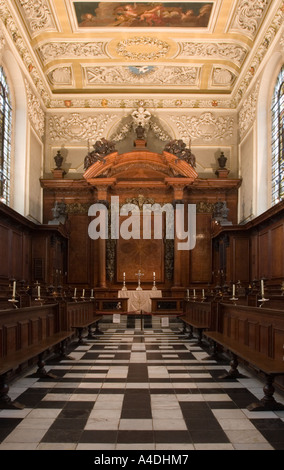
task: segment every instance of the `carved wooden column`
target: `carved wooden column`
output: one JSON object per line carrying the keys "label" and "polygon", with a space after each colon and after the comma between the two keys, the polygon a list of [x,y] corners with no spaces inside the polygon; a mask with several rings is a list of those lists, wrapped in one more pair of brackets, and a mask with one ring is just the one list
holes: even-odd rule
{"label": "carved wooden column", "polygon": [[174,265],[173,288],[178,288],[182,286],[181,279],[181,272],[182,262],[181,264],[182,251],[178,249],[178,245],[179,241],[177,237],[176,228],[176,208],[177,204],[184,204],[183,194],[185,185],[184,182],[178,185],[175,181],[172,185],[173,191],[173,202],[172,202],[174,209],[175,234],[174,243]]}
{"label": "carved wooden column", "polygon": [[[98,238],[98,250],[99,258],[98,256],[99,266],[99,287],[104,289],[107,287],[106,280],[106,240],[102,238]],[[107,198],[108,192],[108,184],[103,184],[101,185],[96,185],[97,191],[97,199],[96,203],[104,204],[108,209],[108,202]],[[109,217],[105,211],[104,216]]]}

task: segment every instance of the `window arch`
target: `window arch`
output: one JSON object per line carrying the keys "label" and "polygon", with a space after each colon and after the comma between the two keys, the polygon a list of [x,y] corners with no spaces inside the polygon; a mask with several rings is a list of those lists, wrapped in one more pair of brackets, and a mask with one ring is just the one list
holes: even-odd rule
{"label": "window arch", "polygon": [[0,201],[9,204],[10,192],[10,163],[11,153],[12,109],[9,89],[6,77],[2,67],[0,67]]}
{"label": "window arch", "polygon": [[271,110],[272,124],[271,132],[272,134],[272,176],[272,206],[284,198],[284,65],[283,65],[277,78],[276,84],[273,93]]}

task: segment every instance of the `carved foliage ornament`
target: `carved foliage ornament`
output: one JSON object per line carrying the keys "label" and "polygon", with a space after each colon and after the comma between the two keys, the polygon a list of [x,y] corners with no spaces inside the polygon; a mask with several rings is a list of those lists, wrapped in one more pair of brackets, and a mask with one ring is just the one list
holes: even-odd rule
{"label": "carved foliage ornament", "polygon": [[72,113],[71,116],[60,116],[54,115],[49,117],[48,123],[49,131],[49,137],[51,141],[75,141],[79,142],[88,140],[89,139],[94,140],[101,137],[104,134],[105,130],[117,116],[114,114],[110,115],[106,114],[96,114],[96,116],[83,116],[77,113]]}
{"label": "carved foliage ornament", "polygon": [[43,62],[45,64],[50,61],[55,59],[74,58],[81,58],[108,57],[104,51],[106,43],[101,41],[96,42],[49,42],[42,45],[38,47],[38,51]]}
{"label": "carved foliage ornament", "polygon": [[45,115],[44,111],[41,109],[40,102],[37,98],[33,93],[27,81],[28,80],[25,80],[25,84],[27,97],[28,113],[30,119],[33,126],[40,136],[43,137],[44,133]]}
{"label": "carved foliage ornament", "polygon": [[239,2],[234,16],[232,21],[231,28],[233,30],[238,30],[253,38],[255,35],[266,11],[268,4],[270,3],[269,0],[239,0]]}
{"label": "carved foliage ornament", "polygon": [[217,43],[183,42],[179,43],[181,50],[179,57],[199,57],[211,59],[224,59],[229,60],[236,64],[236,65],[241,66],[245,58],[247,51],[243,46],[224,42]]}
{"label": "carved foliage ornament", "polygon": [[241,138],[246,134],[247,130],[251,127],[255,120],[256,112],[256,108],[259,89],[259,80],[252,92],[244,102],[239,114],[239,124],[240,134]]}
{"label": "carved foliage ornament", "polygon": [[57,30],[51,8],[48,0],[36,0],[38,1],[30,0],[18,0],[18,3],[24,12],[24,16],[29,28],[32,33],[37,33],[43,31],[55,31]]}
{"label": "carved foliage ornament", "polygon": [[114,142],[109,141],[104,138],[103,138],[99,141],[95,141],[97,142],[93,145],[94,149],[93,151],[89,151],[87,155],[84,160],[84,168],[87,169],[94,163],[98,161],[102,161],[105,157],[111,153],[115,152],[115,146]]}
{"label": "carved foliage ornament", "polygon": [[230,138],[233,136],[234,124],[234,119],[228,116],[222,116],[216,117],[210,111],[197,116],[190,117],[186,115],[178,116],[171,116],[170,118],[176,125],[179,131],[180,137],[186,140],[189,136],[192,139],[202,139],[203,141],[210,142],[216,140],[222,141]]}

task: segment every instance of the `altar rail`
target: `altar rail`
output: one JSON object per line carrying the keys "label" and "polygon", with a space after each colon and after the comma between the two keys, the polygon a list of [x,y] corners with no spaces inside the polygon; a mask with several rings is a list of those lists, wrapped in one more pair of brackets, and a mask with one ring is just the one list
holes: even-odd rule
{"label": "altar rail", "polygon": [[158,298],[154,297],[156,298],[151,298],[151,311],[154,315],[156,313],[160,314],[162,313],[167,314],[178,313],[178,314],[182,313],[183,309],[183,298],[166,297]]}
{"label": "altar rail", "polygon": [[128,303],[128,298],[108,297],[104,297],[106,298],[96,298],[96,310],[102,312],[107,312],[105,313],[111,312],[122,313],[127,312]]}

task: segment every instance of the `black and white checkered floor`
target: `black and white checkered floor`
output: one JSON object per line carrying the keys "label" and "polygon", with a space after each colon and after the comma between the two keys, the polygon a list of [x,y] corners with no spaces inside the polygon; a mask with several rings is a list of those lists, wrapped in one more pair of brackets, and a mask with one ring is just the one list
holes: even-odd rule
{"label": "black and white checkered floor", "polygon": [[[74,360],[50,361],[47,368],[59,377],[55,380],[34,378],[31,372],[14,382],[10,387],[10,396],[25,404],[24,410],[0,410],[0,450],[64,450],[198,450],[284,450],[284,412],[249,412],[245,406],[263,396],[263,383],[248,371],[244,371],[245,378],[230,381],[218,378],[223,371],[229,368],[228,364],[205,359],[208,353],[197,345],[195,340],[188,340],[179,325],[163,328],[158,324],[141,331],[139,322],[132,328],[110,323],[103,325],[104,334],[80,346],[75,342],[70,353]],[[284,395],[275,393],[277,400],[284,403]]]}

